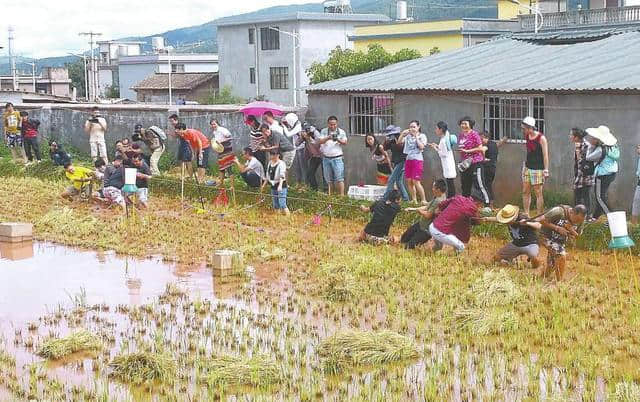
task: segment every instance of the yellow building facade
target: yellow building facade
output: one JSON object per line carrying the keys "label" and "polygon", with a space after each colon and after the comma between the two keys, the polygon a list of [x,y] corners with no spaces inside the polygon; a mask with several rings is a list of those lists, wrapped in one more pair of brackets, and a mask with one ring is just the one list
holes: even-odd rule
{"label": "yellow building facade", "polygon": [[[463,19],[419,22],[396,22],[356,27],[353,35],[348,38],[353,42],[355,50],[367,51],[369,45],[375,43],[381,44],[386,51],[393,52],[406,48],[418,50],[422,55],[428,55],[436,48],[440,51],[448,51],[478,44],[490,39],[495,36],[512,32],[517,26],[516,17],[521,12],[525,12],[521,6],[508,0],[498,0],[498,19],[467,18]],[[529,5],[530,1],[524,0],[523,4]]]}

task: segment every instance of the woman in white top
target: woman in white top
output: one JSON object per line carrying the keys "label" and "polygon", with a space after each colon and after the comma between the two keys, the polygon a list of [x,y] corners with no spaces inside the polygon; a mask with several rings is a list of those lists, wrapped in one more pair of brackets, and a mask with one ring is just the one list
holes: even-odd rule
{"label": "woman in white top", "polygon": [[436,125],[435,131],[440,140],[438,144],[432,143],[428,146],[437,151],[440,158],[444,178],[445,178],[447,186],[447,198],[450,198],[456,195],[455,184],[455,179],[457,176],[454,153],[453,148],[455,144],[448,130],[448,125],[444,122],[440,121]]}
{"label": "woman in white top", "polygon": [[423,153],[424,149],[427,144],[427,139],[426,135],[420,132],[420,124],[416,119],[410,122],[409,128],[403,131],[398,139],[398,143],[404,144],[404,152],[407,156],[405,164],[405,177],[413,203],[418,203],[418,195],[421,203],[427,205],[424,189],[421,182],[423,174],[423,166],[424,160]]}
{"label": "woman in white top", "polygon": [[286,178],[286,163],[279,159],[279,153],[277,149],[269,151],[270,158],[265,173],[265,179],[262,184],[261,189],[262,190],[268,181],[271,187],[272,203],[273,207],[276,211],[281,212],[288,216],[290,213],[286,201],[288,188]]}

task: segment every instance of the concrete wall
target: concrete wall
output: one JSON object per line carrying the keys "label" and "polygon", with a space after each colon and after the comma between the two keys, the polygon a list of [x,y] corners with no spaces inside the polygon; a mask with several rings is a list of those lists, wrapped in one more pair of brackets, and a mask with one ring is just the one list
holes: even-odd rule
{"label": "concrete wall", "polygon": [[122,64],[118,66],[119,76],[119,81],[120,97],[135,100],[136,98],[136,93],[130,88],[157,71],[157,65],[153,64]]}
{"label": "concrete wall", "polygon": [[[620,171],[609,192],[609,196],[613,209],[629,210],[635,189],[635,173],[637,158],[635,147],[640,141],[640,107],[640,95],[603,95],[545,95],[545,117],[546,133],[550,146],[550,167],[551,177],[545,188],[559,193],[572,193],[573,175],[573,149],[568,137],[569,130],[573,127],[587,128],[602,125],[609,126],[618,139],[621,151]],[[476,129],[483,129],[484,106],[482,96],[455,96],[395,95],[395,124],[405,128],[412,119],[418,119],[430,142],[438,142],[433,127],[440,120],[447,122],[452,133],[458,132],[457,120],[466,114],[477,120]],[[521,191],[521,169],[526,152],[524,143],[507,143],[501,148],[494,188],[498,203],[503,203],[520,199]],[[346,151],[346,178],[348,184],[357,184],[360,180],[370,184],[375,182],[375,165],[363,145],[363,138],[352,136]],[[327,116],[333,114],[339,117],[343,128],[348,129],[348,95],[321,95],[311,94],[307,118],[319,127],[325,127]],[[423,182],[428,189],[434,178],[442,177],[439,159],[435,152],[427,151],[425,155],[425,176]],[[459,179],[456,184],[459,189]]]}

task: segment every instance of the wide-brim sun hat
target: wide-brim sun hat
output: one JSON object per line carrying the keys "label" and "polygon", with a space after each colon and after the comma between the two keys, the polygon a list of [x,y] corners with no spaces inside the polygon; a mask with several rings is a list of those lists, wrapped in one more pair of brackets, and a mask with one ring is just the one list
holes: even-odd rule
{"label": "wide-brim sun hat", "polygon": [[611,132],[607,126],[602,125],[596,128],[588,128],[586,131],[588,135],[599,140],[601,142],[606,146],[612,146],[617,144],[617,140],[615,136]]}
{"label": "wide-brim sun hat", "polygon": [[523,119],[522,123],[530,127],[535,128],[536,126],[536,121],[534,117],[528,116]]}
{"label": "wide-brim sun hat", "polygon": [[507,204],[500,210],[496,216],[497,222],[504,224],[508,224],[513,222],[517,219],[519,212],[519,207],[513,205]]}
{"label": "wide-brim sun hat", "polygon": [[383,132],[386,136],[398,135],[400,134],[402,130],[400,127],[394,125],[390,125],[386,127]]}
{"label": "wide-brim sun hat", "polygon": [[297,115],[294,113],[287,113],[284,118],[288,125],[291,127],[295,126],[295,125],[298,121],[299,120]]}

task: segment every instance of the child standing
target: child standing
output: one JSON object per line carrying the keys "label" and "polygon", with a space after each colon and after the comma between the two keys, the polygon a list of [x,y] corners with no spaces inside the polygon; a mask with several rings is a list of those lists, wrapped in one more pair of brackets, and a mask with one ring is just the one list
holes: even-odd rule
{"label": "child standing", "polygon": [[263,188],[267,182],[271,185],[272,204],[274,209],[278,212],[281,212],[288,216],[290,213],[286,202],[287,194],[286,163],[279,159],[279,154],[278,149],[273,149],[269,152],[270,158],[267,167],[265,176],[261,189]]}

